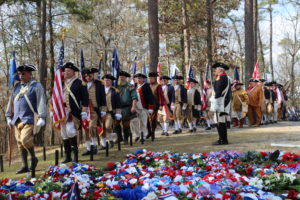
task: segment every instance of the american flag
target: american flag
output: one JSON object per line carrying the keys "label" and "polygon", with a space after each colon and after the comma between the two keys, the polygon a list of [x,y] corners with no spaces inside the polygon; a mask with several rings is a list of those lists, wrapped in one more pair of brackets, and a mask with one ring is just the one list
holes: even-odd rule
{"label": "american flag", "polygon": [[52,109],[53,126],[57,128],[60,128],[60,122],[61,122],[66,119],[66,112],[64,104],[63,87],[62,89],[63,78],[63,74],[62,70],[64,58],[64,44],[62,43],[60,50],[58,62],[58,66],[57,66],[54,79],[54,83],[51,100]]}
{"label": "american flag", "polygon": [[201,109],[202,111],[206,109],[207,105],[207,94],[208,86],[207,82],[209,79],[209,66],[207,63],[206,67],[206,71],[204,81],[203,90],[201,98],[203,103],[201,106]]}

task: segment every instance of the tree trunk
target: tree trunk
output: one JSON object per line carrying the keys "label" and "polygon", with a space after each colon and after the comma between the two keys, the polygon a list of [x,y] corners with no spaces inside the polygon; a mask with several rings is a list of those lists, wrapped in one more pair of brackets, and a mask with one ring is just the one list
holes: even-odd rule
{"label": "tree trunk", "polygon": [[[50,96],[52,96],[52,89],[54,85],[55,67],[56,69],[55,63],[54,46],[53,30],[52,15],[52,0],[49,0],[48,5],[49,3],[49,12],[48,21],[49,27],[50,47],[50,79],[51,83]],[[55,143],[55,133],[51,125],[51,132],[50,141],[50,145],[54,145]]]}
{"label": "tree trunk", "polygon": [[212,22],[212,5],[211,0],[206,0],[206,14],[207,22],[206,26],[207,32],[206,38],[207,42],[207,61],[209,65],[210,66],[211,66],[213,61],[212,54]]}
{"label": "tree trunk", "polygon": [[270,47],[269,46],[270,50],[270,55],[269,53],[270,57],[270,67],[271,71],[272,81],[274,81],[274,76],[273,61],[272,53],[273,33],[272,14],[272,4],[269,0],[269,8],[268,8],[270,20],[270,45],[269,43]]}
{"label": "tree trunk", "polygon": [[254,44],[254,59],[256,62],[257,58],[257,51],[258,47],[257,43],[258,39],[257,40],[258,36],[257,32],[258,28],[258,9],[257,0],[255,0],[253,1],[254,5],[253,6],[254,10],[253,8],[254,24],[254,42],[253,40]]}
{"label": "tree trunk", "polygon": [[[6,67],[7,74],[6,75],[6,82],[8,88],[9,85],[9,68],[10,68],[8,55],[7,48],[7,41],[5,32],[4,21],[2,13],[0,14],[1,18],[1,36],[3,44],[5,57]],[[8,93],[7,94],[8,96]]]}
{"label": "tree trunk", "polygon": [[157,70],[158,61],[159,55],[159,33],[158,14],[158,0],[148,0],[148,15],[149,35],[149,46],[150,52],[149,68],[149,72],[156,72]]}
{"label": "tree trunk", "polygon": [[189,21],[187,13],[186,0],[182,0],[182,17],[183,31],[184,49],[184,63],[185,71],[187,72],[189,68],[190,56],[190,36],[189,25]]}
{"label": "tree trunk", "polygon": [[245,0],[245,18],[244,22],[245,28],[245,72],[244,77],[245,75],[245,81],[248,85],[248,81],[251,77],[253,72],[254,66],[254,42],[253,44],[254,38],[254,33],[253,14],[253,0]]}
{"label": "tree trunk", "polygon": [[[41,1],[37,3],[37,11],[41,13],[37,15],[40,16],[39,21],[39,33],[40,37],[39,62],[38,78],[40,83],[42,84],[46,92],[47,88],[46,86],[47,80],[47,74],[46,55],[46,19],[47,21],[46,12],[47,12],[46,7],[46,0],[41,0]],[[42,146],[44,145],[44,133],[45,127],[42,127],[40,133],[35,136],[35,141],[37,145]]]}
{"label": "tree trunk", "polygon": [[291,102],[294,107],[296,105],[295,92],[295,76],[294,72],[295,62],[295,57],[296,55],[294,54],[290,56],[292,56],[292,61],[291,65],[292,63],[291,70],[291,94],[290,92],[291,96]]}

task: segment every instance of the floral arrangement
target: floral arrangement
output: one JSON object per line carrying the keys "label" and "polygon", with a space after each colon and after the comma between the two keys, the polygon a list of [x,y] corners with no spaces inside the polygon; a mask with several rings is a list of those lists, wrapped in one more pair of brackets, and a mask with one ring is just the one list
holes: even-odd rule
{"label": "floral arrangement", "polygon": [[[106,164],[108,171],[104,172],[88,164],[73,163],[71,166],[63,165],[49,167],[43,177],[38,178],[14,180],[7,178],[1,180],[0,185],[0,199],[39,199],[43,200],[58,199],[68,199],[72,193],[78,193],[81,199],[100,199],[149,200],[157,200],[161,199],[170,200],[191,200],[195,199],[204,200],[272,200],[289,199],[293,200],[300,199],[300,156],[292,153],[288,153],[277,151],[272,153],[266,152],[256,152],[254,151],[243,153],[232,151],[225,151],[204,153],[182,154],[167,151],[163,152],[152,152],[141,149],[137,149],[135,153],[127,155],[125,160],[121,162],[111,163]],[[74,184],[78,184],[78,190],[74,190]]]}

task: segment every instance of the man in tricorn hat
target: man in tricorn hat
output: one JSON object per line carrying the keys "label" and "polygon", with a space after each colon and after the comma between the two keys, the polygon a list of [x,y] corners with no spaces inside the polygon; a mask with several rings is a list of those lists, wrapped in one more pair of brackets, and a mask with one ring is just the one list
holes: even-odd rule
{"label": "man in tricorn hat", "polygon": [[264,93],[263,89],[259,84],[259,80],[257,79],[250,79],[249,82],[250,86],[247,91],[249,99],[248,112],[247,117],[248,115],[249,125],[252,126],[259,126],[261,122],[262,117],[261,106],[263,104],[264,98]]}
{"label": "man in tricorn hat", "polygon": [[154,99],[154,103],[153,112],[150,116],[149,119],[147,126],[148,130],[148,134],[146,138],[147,139],[152,136],[154,140],[155,136],[155,130],[157,126],[157,116],[158,110],[162,110],[164,105],[166,105],[163,92],[162,87],[161,85],[157,83],[157,78],[158,76],[157,72],[150,72],[148,76],[148,80],[151,88]]}
{"label": "man in tricorn hat", "polygon": [[[104,86],[100,80],[94,78],[94,74],[98,72],[98,68],[84,68],[82,72],[87,85],[88,94],[89,98],[88,113],[88,125],[87,127],[83,129],[86,137],[86,147],[87,151],[82,154],[84,156],[97,153],[97,126],[99,122],[100,118],[104,117],[106,114],[106,104],[105,91]],[[93,153],[91,150],[91,146],[93,146]]]}
{"label": "man in tricorn hat", "polygon": [[[88,113],[87,115],[88,108],[88,104],[89,100],[87,88],[85,83],[74,75],[80,70],[71,62],[68,62],[63,66],[64,76],[63,92],[65,103],[65,107],[67,115],[67,120],[61,123],[61,135],[63,139],[64,148],[66,156],[63,163],[67,163],[73,161],[78,163],[78,151],[77,136],[77,132],[81,126],[88,118]],[[74,156],[72,160],[71,154],[72,150]]]}
{"label": "man in tricorn hat", "polygon": [[235,89],[232,94],[232,109],[231,116],[234,124],[233,127],[236,127],[243,128],[244,119],[247,113],[243,112],[243,106],[248,106],[249,100],[248,96],[246,91],[242,89],[242,87],[243,83],[239,82],[235,82],[234,85]]}
{"label": "man in tricorn hat", "polygon": [[172,95],[174,91],[174,87],[170,84],[169,83],[170,77],[166,76],[161,76],[160,78],[162,85],[162,89],[165,101],[165,104],[162,109],[158,111],[158,120],[161,124],[163,130],[162,135],[169,136],[168,130],[169,128],[169,122],[171,113],[170,109],[171,103]]}
{"label": "man in tricorn hat", "polygon": [[[46,108],[46,99],[44,90],[42,85],[38,82],[32,79],[32,72],[36,70],[35,66],[29,64],[25,64],[18,67],[17,70],[20,80],[20,82],[16,84],[10,97],[5,115],[7,120],[7,123],[10,128],[14,127],[15,135],[18,147],[21,154],[22,161],[23,165],[21,169],[16,172],[18,174],[25,173],[36,168],[38,161],[37,157],[35,156],[34,145],[34,135],[33,131],[34,127],[34,115],[37,114],[38,116],[38,121],[36,122],[36,126],[40,127],[45,125],[45,121],[47,113]],[[27,160],[28,152],[31,157],[31,164],[28,168]]]}
{"label": "man in tricorn hat", "polygon": [[106,148],[106,144],[107,140],[109,143],[109,147],[112,148],[117,138],[115,136],[113,132],[113,127],[114,119],[118,121],[122,119],[121,109],[120,104],[120,97],[119,93],[116,88],[112,87],[112,82],[117,79],[116,78],[109,74],[105,74],[102,78],[104,81],[105,90],[106,106],[106,115],[102,118],[103,126],[103,134],[100,136],[101,140],[101,149],[102,149]]}
{"label": "man in tricorn hat", "polygon": [[188,101],[187,106],[187,119],[189,126],[190,132],[196,132],[196,119],[200,117],[201,103],[201,96],[199,91],[195,88],[197,83],[199,82],[192,78],[189,78],[188,82],[190,82],[190,87],[187,92]]}
{"label": "man in tricorn hat", "polygon": [[135,132],[135,142],[140,141],[141,137],[142,132],[144,137],[147,132],[147,127],[148,115],[153,113],[154,104],[155,102],[153,94],[150,85],[147,83],[145,83],[145,79],[148,77],[140,72],[133,77],[136,79],[136,89],[138,97],[137,108],[137,121],[136,119],[131,121],[131,129],[134,134]]}
{"label": "man in tricorn hat", "polygon": [[[120,104],[122,112],[122,120],[118,121],[116,121],[116,125],[115,130],[117,134],[120,141],[124,140],[124,144],[127,145],[128,143],[128,138],[129,138],[131,134],[130,125],[130,120],[135,117],[136,117],[136,109],[138,98],[134,85],[130,84],[127,79],[131,77],[129,73],[125,71],[120,71],[119,74],[118,88],[120,96]],[[123,130],[124,136],[123,138],[122,132],[122,128],[123,127]],[[122,125],[123,126],[121,128],[121,123],[122,121]]]}
{"label": "man in tricorn hat", "polygon": [[231,103],[231,94],[232,96],[230,84],[231,86],[231,84],[229,79],[225,71],[229,69],[230,68],[226,65],[222,63],[216,63],[211,67],[215,69],[216,77],[216,79],[214,83],[213,88],[214,95],[212,96],[211,109],[215,114],[215,121],[217,124],[217,128],[219,136],[219,138],[215,143],[214,141],[213,145],[224,145],[228,144],[227,134],[226,117],[229,115]]}

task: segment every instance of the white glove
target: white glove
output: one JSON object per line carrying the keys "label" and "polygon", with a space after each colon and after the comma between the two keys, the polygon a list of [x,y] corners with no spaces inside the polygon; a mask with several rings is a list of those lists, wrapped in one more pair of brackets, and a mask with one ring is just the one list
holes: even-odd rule
{"label": "white glove", "polygon": [[197,108],[198,111],[201,111],[201,108]]}
{"label": "white glove", "polygon": [[115,116],[116,119],[119,120],[122,118],[122,115],[118,113],[116,113]]}
{"label": "white glove", "polygon": [[103,117],[107,114],[106,113],[105,111],[101,111],[101,117]]}
{"label": "white glove", "polygon": [[82,120],[86,120],[88,117],[87,112],[81,112],[81,118]]}
{"label": "white glove", "polygon": [[37,126],[41,127],[45,125],[45,120],[41,118],[39,118],[36,124],[36,126]]}
{"label": "white glove", "polygon": [[171,106],[171,110],[174,110],[175,108],[175,106]]}
{"label": "white glove", "polygon": [[152,114],[154,112],[152,111],[154,110],[150,109],[148,110],[149,114]]}
{"label": "white glove", "polygon": [[10,117],[8,117],[6,118],[7,122],[7,124],[11,129],[12,125],[12,121]]}
{"label": "white glove", "polygon": [[188,107],[184,106],[182,108],[183,110],[187,110],[185,109]]}

